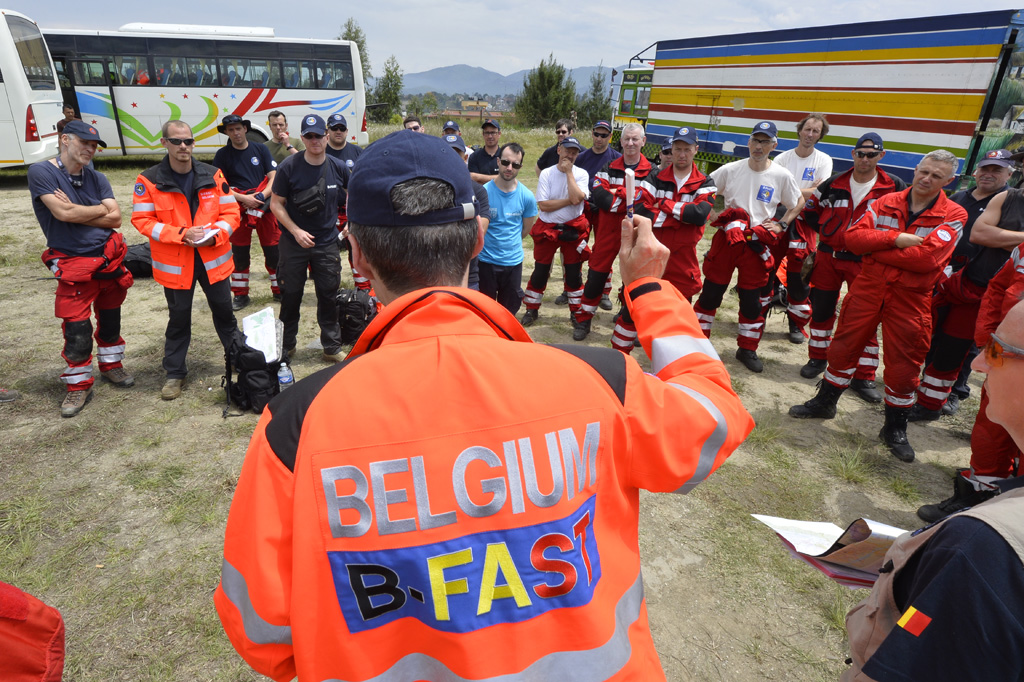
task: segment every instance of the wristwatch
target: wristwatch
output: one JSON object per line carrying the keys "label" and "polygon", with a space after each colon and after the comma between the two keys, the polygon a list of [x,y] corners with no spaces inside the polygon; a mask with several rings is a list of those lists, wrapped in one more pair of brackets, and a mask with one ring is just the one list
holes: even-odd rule
{"label": "wristwatch", "polygon": [[293,150],[294,148],[294,146],[290,144],[289,143],[286,147],[286,150]]}

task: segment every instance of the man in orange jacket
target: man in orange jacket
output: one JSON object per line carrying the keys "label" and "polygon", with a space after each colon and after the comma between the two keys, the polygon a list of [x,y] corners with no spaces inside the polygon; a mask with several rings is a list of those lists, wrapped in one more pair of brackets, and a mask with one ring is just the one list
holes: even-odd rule
{"label": "man in orange jacket", "polygon": [[[343,363],[308,377],[271,402],[256,428],[238,482],[227,523],[222,578],[213,601],[235,649],[258,671],[276,680],[471,679],[664,680],[647,623],[637,537],[639,489],[685,493],[715,470],[751,431],[753,421],[731,389],[729,376],[681,294],[660,277],[669,255],[643,217],[622,222],[620,260],[626,300],[652,367],[647,375],[632,358],[611,349],[535,345],[506,308],[465,287],[470,259],[483,245],[468,171],[441,139],[402,130],[370,145],[353,172],[348,210],[354,261],[386,304]],[[541,395],[521,379],[529,373],[549,378]]]}
{"label": "man in orange jacket", "polygon": [[154,279],[164,287],[169,310],[163,367],[168,376],[160,394],[164,400],[179,398],[187,374],[186,355],[190,343],[192,301],[196,283],[202,287],[212,312],[215,329],[226,351],[237,328],[232,306],[229,278],[233,270],[230,236],[240,223],[240,209],[223,174],[219,169],[192,159],[194,140],[190,127],[182,121],[174,120],[163,124],[161,143],[168,152],[161,162],[139,175],[134,189],[132,223],[141,233],[150,239]]}

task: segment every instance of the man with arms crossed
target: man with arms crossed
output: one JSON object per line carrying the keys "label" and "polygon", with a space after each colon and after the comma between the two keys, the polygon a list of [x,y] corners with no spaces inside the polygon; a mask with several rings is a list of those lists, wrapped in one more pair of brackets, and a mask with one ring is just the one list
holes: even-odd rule
{"label": "man with arms crossed", "polygon": [[[223,571],[214,601],[228,638],[249,664],[274,680],[480,680],[665,681],[647,623],[638,544],[639,489],[686,493],[722,464],[754,426],[731,387],[729,377],[679,293],[659,277],[669,255],[642,217],[622,224],[620,267],[627,301],[652,365],[646,374],[634,360],[610,349],[535,345],[513,316],[489,298],[464,288],[469,260],[483,243],[466,167],[438,138],[399,130],[367,147],[352,178],[349,217],[356,265],[369,276],[386,307],[369,325],[345,363],[302,380],[272,401],[256,427],[234,495],[225,533]],[[527,377],[544,377],[543,392]]]}

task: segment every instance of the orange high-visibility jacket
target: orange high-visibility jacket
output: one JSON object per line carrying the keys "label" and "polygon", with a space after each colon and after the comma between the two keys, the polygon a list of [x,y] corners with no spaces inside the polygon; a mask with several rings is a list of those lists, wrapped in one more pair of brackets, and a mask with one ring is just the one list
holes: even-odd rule
{"label": "orange high-visibility jacket", "polygon": [[754,422],[732,390],[729,376],[684,298],[666,281],[646,277],[629,286],[628,305],[652,364],[649,375],[633,359],[612,349],[534,344],[512,315],[491,299],[464,288],[415,290],[390,304],[369,325],[344,363],[306,378],[273,400],[259,421],[244,462],[228,518],[221,580],[213,601],[232,644],[256,670],[276,680],[326,681],[549,680],[665,680],[648,627],[638,547],[639,490],[686,493],[719,467],[752,430]]}
{"label": "orange high-visibility jacket", "polygon": [[[134,189],[132,223],[141,233],[150,238],[153,274],[157,282],[170,289],[189,289],[193,282],[194,254],[197,248],[212,284],[226,278],[233,272],[233,259],[229,237],[240,223],[240,210],[221,171],[213,166],[193,160],[193,197],[186,197],[176,185],[166,155],[161,162],[139,175]],[[184,233],[192,226],[206,226],[216,233],[210,241],[198,248],[183,244]],[[194,219],[189,201],[197,201]]]}

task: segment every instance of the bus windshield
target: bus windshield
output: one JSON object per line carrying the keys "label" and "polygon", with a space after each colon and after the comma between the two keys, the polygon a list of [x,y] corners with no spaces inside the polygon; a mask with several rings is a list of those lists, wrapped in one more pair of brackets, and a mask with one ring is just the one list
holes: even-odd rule
{"label": "bus windshield", "polygon": [[25,74],[32,90],[55,90],[54,76],[51,66],[51,62],[40,31],[32,22],[17,16],[7,15],[6,19],[19,57]]}

